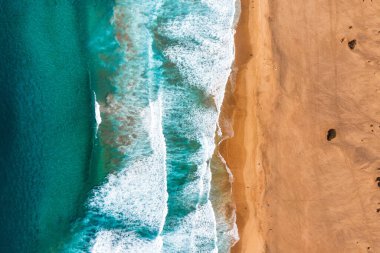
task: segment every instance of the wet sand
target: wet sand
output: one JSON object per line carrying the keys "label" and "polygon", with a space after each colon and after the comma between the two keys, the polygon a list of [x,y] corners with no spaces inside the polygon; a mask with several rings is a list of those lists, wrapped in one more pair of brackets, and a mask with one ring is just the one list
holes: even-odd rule
{"label": "wet sand", "polygon": [[237,221],[241,240],[233,247],[232,252],[308,253],[371,252],[380,252],[380,159],[380,2],[375,0],[343,1],[313,0],[309,1],[293,0],[254,1],[242,0],[242,15],[236,32],[236,57],[234,77],[227,90],[221,116],[222,124],[226,118],[231,121],[234,132],[233,136],[222,143],[219,148],[234,176],[233,195],[237,210]]}

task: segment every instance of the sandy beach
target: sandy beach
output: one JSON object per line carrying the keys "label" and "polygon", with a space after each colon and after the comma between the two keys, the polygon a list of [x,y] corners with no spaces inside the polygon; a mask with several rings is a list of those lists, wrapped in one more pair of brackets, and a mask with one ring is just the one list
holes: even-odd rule
{"label": "sandy beach", "polygon": [[375,0],[345,1],[312,0],[308,1],[297,0],[267,1],[242,0],[242,12],[235,37],[236,49],[235,69],[227,89],[220,120],[229,119],[235,134],[218,146],[234,176],[233,195],[237,210],[237,222],[241,240],[233,247],[232,252],[265,253],[323,253],[380,252],[380,57],[380,2]]}

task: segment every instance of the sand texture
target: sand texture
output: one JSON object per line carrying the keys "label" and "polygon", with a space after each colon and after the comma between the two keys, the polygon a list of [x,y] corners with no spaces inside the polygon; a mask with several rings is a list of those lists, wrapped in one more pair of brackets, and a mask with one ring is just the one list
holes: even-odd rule
{"label": "sand texture", "polygon": [[265,253],[333,253],[380,252],[380,172],[380,1],[376,0],[329,0],[259,0],[242,0],[242,13],[236,35],[236,55],[235,70],[227,90],[221,116],[222,124],[225,118],[231,120],[234,134],[220,145],[220,150],[234,176],[233,194],[237,209],[237,221],[241,239],[231,252]]}

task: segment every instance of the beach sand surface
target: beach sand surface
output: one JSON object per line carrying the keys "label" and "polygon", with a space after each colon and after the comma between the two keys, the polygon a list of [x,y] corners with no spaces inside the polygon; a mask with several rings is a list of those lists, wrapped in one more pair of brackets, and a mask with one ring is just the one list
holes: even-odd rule
{"label": "beach sand surface", "polygon": [[[380,252],[380,46],[380,2],[376,0],[360,0],[356,1],[300,0],[242,0],[242,12],[236,35],[236,58],[234,70],[227,88],[221,115],[221,124],[225,133],[231,137],[221,143],[219,148],[234,176],[233,195],[237,210],[237,222],[241,240],[233,247],[232,252],[265,253],[335,253]],[[229,133],[227,122],[231,122],[234,134]]]}

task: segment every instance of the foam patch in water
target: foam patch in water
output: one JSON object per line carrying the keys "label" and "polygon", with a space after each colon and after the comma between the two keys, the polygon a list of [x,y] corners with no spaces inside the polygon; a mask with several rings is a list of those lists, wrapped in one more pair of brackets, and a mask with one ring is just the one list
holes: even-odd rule
{"label": "foam patch in water", "polygon": [[197,15],[191,14],[184,17],[179,17],[168,23],[162,28],[161,32],[178,43],[166,49],[165,54],[169,60],[176,64],[182,74],[190,84],[205,90],[207,94],[214,96],[218,110],[223,100],[224,88],[231,70],[231,66],[234,58],[234,32],[233,27],[235,2],[229,0],[227,1],[201,1],[205,4],[202,8],[209,8],[208,12],[201,12]]}
{"label": "foam patch in water", "polygon": [[102,213],[107,216],[111,216],[115,219],[123,221],[126,225],[134,227],[146,227],[154,231],[161,231],[167,211],[166,167],[165,162],[165,144],[162,132],[161,119],[161,102],[157,101],[151,103],[149,108],[145,109],[150,113],[144,113],[147,130],[149,131],[149,138],[153,152],[149,157],[145,157],[132,163],[127,167],[118,173],[109,175],[107,182],[94,192],[94,196],[89,203],[89,207]]}
{"label": "foam patch in water", "polygon": [[[118,52],[123,60],[117,67],[116,73],[112,80],[112,94],[108,94],[104,104],[96,105],[96,115],[102,113],[102,125],[99,132],[104,143],[112,151],[116,150],[121,159],[112,162],[116,170],[108,176],[104,183],[93,191],[93,195],[88,202],[89,213],[84,223],[91,226],[90,232],[83,233],[90,238],[90,248],[93,253],[124,252],[218,252],[217,243],[218,232],[214,210],[209,199],[211,183],[210,161],[215,148],[215,132],[225,87],[234,57],[233,30],[235,4],[234,0],[204,0],[192,2],[179,0],[144,1],[118,0],[114,8],[114,17],[111,21],[116,31],[116,39],[119,45]],[[157,37],[164,37],[166,43],[163,52],[156,52],[156,41]],[[167,181],[179,184],[171,187],[172,191],[168,192]],[[168,212],[168,204],[177,208],[174,212]],[[168,71],[175,76],[165,75]],[[170,213],[175,217],[168,217]]]}
{"label": "foam patch in water", "polygon": [[183,218],[180,224],[175,231],[163,235],[164,243],[163,252],[204,252],[217,253],[218,251],[216,244],[216,238],[215,217],[214,217],[211,203],[208,201],[205,205],[201,205],[193,212]]}
{"label": "foam patch in water", "polygon": [[100,125],[102,121],[100,111],[100,106],[98,102],[96,100],[96,95],[94,91],[95,110],[95,115],[96,123],[97,125],[96,130],[98,130],[99,126]]}
{"label": "foam patch in water", "polygon": [[95,238],[91,249],[91,253],[156,253],[161,251],[162,246],[163,242],[161,237],[159,237],[154,240],[147,240],[141,239],[141,237],[132,232],[126,232],[115,230],[109,231],[105,230],[97,233]]}

